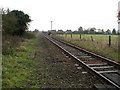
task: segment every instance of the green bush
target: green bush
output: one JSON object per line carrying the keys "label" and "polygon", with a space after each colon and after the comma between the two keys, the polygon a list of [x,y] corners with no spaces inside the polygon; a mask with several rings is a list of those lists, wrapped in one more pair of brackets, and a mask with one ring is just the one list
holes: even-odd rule
{"label": "green bush", "polygon": [[24,38],[29,39],[35,38],[35,35],[34,34],[29,32],[25,32],[23,36]]}

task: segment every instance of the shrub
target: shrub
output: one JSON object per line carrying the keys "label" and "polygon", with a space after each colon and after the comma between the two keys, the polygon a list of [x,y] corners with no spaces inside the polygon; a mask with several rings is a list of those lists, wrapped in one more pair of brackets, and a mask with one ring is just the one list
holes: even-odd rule
{"label": "shrub", "polygon": [[29,39],[35,38],[35,35],[34,34],[29,32],[25,32],[23,36],[24,38]]}

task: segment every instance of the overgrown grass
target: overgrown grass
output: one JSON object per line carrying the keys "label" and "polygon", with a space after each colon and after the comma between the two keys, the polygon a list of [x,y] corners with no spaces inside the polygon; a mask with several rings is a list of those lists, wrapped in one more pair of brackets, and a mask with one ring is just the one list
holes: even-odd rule
{"label": "overgrown grass", "polygon": [[5,55],[13,55],[15,51],[15,49],[14,48],[19,46],[20,44],[20,42],[22,42],[26,39],[30,39],[35,38],[35,35],[32,33],[28,33],[26,31],[22,37],[16,36],[14,36],[6,34],[3,33],[2,38],[2,54]]}
{"label": "overgrown grass", "polygon": [[[31,81],[28,79],[31,75],[31,74],[34,70],[35,69],[29,67],[34,63],[34,62],[30,56],[31,52],[36,48],[34,44],[37,42],[37,38],[32,38],[34,39],[26,39],[28,40],[23,39],[24,41],[20,43],[19,44],[20,45],[18,45],[13,48],[15,50],[11,53],[13,54],[3,54],[2,57],[3,70],[2,71],[2,84],[3,88],[14,88],[18,87],[19,88],[26,87],[26,84]],[[13,40],[12,44],[14,42]],[[19,43],[15,43],[17,44]],[[15,40],[15,37],[14,38]]]}
{"label": "overgrown grass", "polygon": [[[70,42],[80,46],[81,47],[85,48],[89,50],[97,53],[107,57],[110,58],[114,59],[118,61],[119,61],[118,56],[120,53],[119,51],[118,53],[118,36],[116,35],[111,35],[111,43],[112,43],[110,47],[109,46],[109,35],[83,35],[81,37],[81,41],[80,39],[80,35],[74,34],[74,36],[73,34],[71,39],[71,36],[72,35],[66,35],[68,36],[64,35],[55,35],[58,37]],[[92,40],[93,37],[93,42]],[[90,37],[92,36],[92,38]]]}
{"label": "overgrown grass", "polygon": [[35,38],[35,35],[34,34],[29,32],[25,32],[23,36],[23,38],[30,39]]}

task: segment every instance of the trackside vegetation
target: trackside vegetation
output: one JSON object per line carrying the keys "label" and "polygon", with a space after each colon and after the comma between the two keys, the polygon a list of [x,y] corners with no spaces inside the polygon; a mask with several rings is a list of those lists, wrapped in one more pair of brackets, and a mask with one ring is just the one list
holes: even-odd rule
{"label": "trackside vegetation", "polygon": [[30,81],[29,77],[31,77],[31,73],[35,70],[34,69],[29,67],[34,63],[33,58],[32,56],[31,58],[31,53],[36,49],[35,44],[37,41],[37,37],[35,33],[33,32],[29,32],[28,29],[29,22],[31,22],[30,16],[26,14],[22,11],[15,10],[11,11],[9,9],[5,11],[3,8],[2,17],[3,26],[2,33],[2,87],[3,89],[8,88],[22,88],[26,87],[28,82]]}
{"label": "trackside vegetation", "polygon": [[109,46],[109,35],[103,35],[89,34],[85,34],[83,35],[82,33],[81,38],[80,40],[80,35],[78,34],[73,34],[71,38],[71,34],[65,35],[66,34],[61,35],[63,34],[57,34],[56,37],[63,39],[74,44],[78,45],[83,48],[87,49],[91,51],[99,54],[106,57],[117,61],[118,62],[120,62],[118,57],[120,53],[118,50],[118,35],[111,35],[111,46]]}
{"label": "trackside vegetation", "polygon": [[31,56],[30,58],[30,54],[31,54],[34,49],[35,51],[36,46],[35,48],[35,44],[37,41],[37,39],[35,38],[31,39],[25,39],[23,43],[22,41],[19,46],[14,48],[13,47],[14,51],[12,55],[8,54],[10,55],[2,55],[3,70],[1,71],[3,71],[2,74],[2,85],[3,87],[1,88],[22,88],[26,87],[27,83],[30,82],[29,79],[30,76],[31,78],[31,74],[34,70],[35,69],[29,67],[34,63],[34,62],[32,58]]}

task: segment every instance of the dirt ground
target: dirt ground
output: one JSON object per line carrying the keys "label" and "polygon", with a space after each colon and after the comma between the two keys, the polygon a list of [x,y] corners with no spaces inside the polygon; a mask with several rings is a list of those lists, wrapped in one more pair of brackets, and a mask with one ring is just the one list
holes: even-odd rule
{"label": "dirt ground", "polygon": [[78,68],[74,65],[79,64],[65,56],[63,53],[42,35],[40,35],[38,39],[39,39],[37,45],[36,43],[37,48],[36,51],[36,55],[34,59],[33,59],[34,61],[32,65],[31,64],[31,68],[34,68],[34,72],[32,73],[31,74],[30,81],[27,86],[30,87],[34,86],[42,88],[91,88],[94,84],[99,83],[101,82],[95,77],[89,73],[82,73],[86,71],[82,68],[83,69],[76,69]]}

